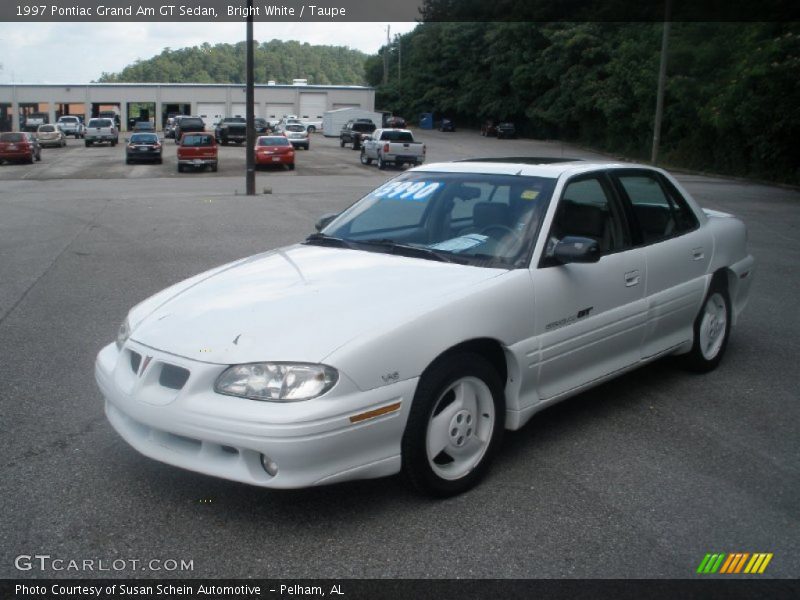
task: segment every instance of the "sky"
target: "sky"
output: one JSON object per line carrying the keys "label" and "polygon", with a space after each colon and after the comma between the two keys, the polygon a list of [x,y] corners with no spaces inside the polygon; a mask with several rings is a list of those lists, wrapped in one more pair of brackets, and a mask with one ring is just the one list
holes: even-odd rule
{"label": "sky", "polygon": [[[245,23],[196,23],[188,26],[184,23],[41,23],[25,24],[0,22],[0,83],[87,83],[100,77],[102,72],[117,72],[138,59],[145,60],[160,53],[166,47],[175,49],[209,43],[232,43],[245,40]],[[414,29],[415,23],[256,23],[254,27],[254,39],[261,42],[277,39],[284,41],[294,40],[315,45],[335,45],[348,46],[372,55],[386,42],[386,26],[390,24],[392,37],[397,33],[405,33]],[[297,73],[295,77],[302,78],[307,74]]]}

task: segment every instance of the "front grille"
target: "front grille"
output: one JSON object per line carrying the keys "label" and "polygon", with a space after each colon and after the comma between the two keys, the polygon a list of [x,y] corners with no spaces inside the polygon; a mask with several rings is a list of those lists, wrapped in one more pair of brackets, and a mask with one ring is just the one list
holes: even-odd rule
{"label": "front grille", "polygon": [[176,390],[182,389],[188,379],[190,372],[186,369],[172,365],[166,364],[162,364],[161,371],[159,378],[159,384],[165,387]]}

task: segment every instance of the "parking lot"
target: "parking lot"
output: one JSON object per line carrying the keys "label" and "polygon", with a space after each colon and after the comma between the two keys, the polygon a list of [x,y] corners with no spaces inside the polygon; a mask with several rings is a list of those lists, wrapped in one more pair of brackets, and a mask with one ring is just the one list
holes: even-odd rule
{"label": "parking lot", "polygon": [[[88,148],[71,138],[66,149],[44,149],[41,164],[0,165],[0,404],[3,518],[0,522],[0,577],[146,576],[295,578],[310,577],[423,577],[496,578],[571,577],[690,578],[707,552],[774,552],[766,577],[799,577],[800,565],[800,449],[798,445],[800,324],[794,310],[800,290],[800,191],[683,173],[678,178],[703,206],[733,212],[749,225],[750,250],[759,262],[750,302],[719,369],[705,376],[690,375],[663,360],[544,411],[518,432],[509,433],[487,479],[475,490],[453,499],[433,501],[410,492],[398,477],[296,491],[270,491],[206,477],[148,460],[126,444],[106,422],[92,371],[96,352],[112,340],[129,307],[171,283],[231,260],[301,240],[321,214],[340,210],[400,171],[361,166],[356,152],[316,133],[308,152],[298,151],[296,171],[259,171],[256,196],[244,196],[244,147],[221,147],[219,173],[177,173],[173,141],[164,144],[164,165],[124,165],[124,145]],[[558,143],[487,139],[470,130],[449,134],[423,131],[429,162],[480,156],[600,156]],[[15,556],[45,554],[64,559],[193,561],[191,571],[152,571],[130,566],[108,573],[16,569]]]}

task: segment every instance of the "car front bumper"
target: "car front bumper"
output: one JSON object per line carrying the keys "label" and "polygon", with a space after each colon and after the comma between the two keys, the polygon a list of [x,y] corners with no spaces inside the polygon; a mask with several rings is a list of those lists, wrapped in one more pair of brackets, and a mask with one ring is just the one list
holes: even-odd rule
{"label": "car front bumper", "polygon": [[[213,391],[214,381],[227,366],[194,361],[158,351],[129,341],[120,352],[113,343],[100,350],[95,367],[96,381],[105,399],[105,412],[114,429],[132,446],[144,455],[169,464],[213,476],[268,488],[295,488],[390,475],[399,471],[401,439],[418,379],[403,381],[375,389],[288,403],[262,402],[218,394]],[[190,371],[181,389],[177,390],[161,385],[165,365]],[[267,457],[277,465],[277,473],[271,476],[262,465],[262,457]],[[138,374],[132,367],[131,351],[142,357]],[[370,412],[398,405],[393,411],[369,417]]]}

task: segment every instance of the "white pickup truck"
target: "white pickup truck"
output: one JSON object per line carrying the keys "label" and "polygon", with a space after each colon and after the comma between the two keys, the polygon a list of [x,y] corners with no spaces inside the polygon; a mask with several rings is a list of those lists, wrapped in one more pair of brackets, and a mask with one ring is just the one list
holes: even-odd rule
{"label": "white pickup truck", "polygon": [[397,166],[410,165],[414,166],[423,164],[425,160],[426,150],[424,143],[415,141],[411,132],[403,129],[376,129],[372,135],[362,139],[361,152],[360,156],[362,164],[369,165],[375,160],[379,169],[385,169],[388,164],[393,164]]}

